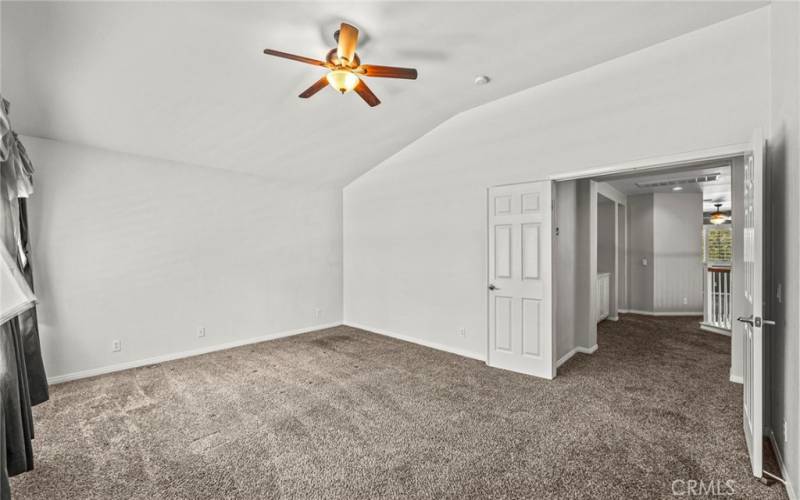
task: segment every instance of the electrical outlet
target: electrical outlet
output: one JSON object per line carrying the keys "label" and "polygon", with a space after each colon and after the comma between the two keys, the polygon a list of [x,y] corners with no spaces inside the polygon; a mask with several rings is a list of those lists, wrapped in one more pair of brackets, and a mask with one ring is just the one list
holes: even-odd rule
{"label": "electrical outlet", "polygon": [[458,333],[460,337],[465,338],[466,334],[466,329],[462,327],[458,329]]}
{"label": "electrical outlet", "polygon": [[114,340],[112,343],[112,352],[120,352],[122,347],[121,346],[121,341],[119,340]]}
{"label": "electrical outlet", "polygon": [[322,311],[320,308],[316,308],[314,311],[315,315],[315,319],[319,320],[321,316]]}
{"label": "electrical outlet", "polygon": [[688,299],[687,297],[683,297],[683,303],[684,305],[688,305]]}
{"label": "electrical outlet", "polygon": [[205,337],[206,333],[205,327],[199,327],[197,330],[197,337],[200,338]]}

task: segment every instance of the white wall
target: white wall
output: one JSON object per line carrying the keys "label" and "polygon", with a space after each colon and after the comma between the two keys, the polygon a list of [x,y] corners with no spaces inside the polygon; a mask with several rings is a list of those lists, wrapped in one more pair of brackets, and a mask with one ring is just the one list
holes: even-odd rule
{"label": "white wall", "polygon": [[[278,333],[341,321],[341,192],[271,183],[265,179],[213,169],[183,165],[29,137],[22,138],[35,165],[36,192],[31,201],[31,228],[43,354],[49,378],[160,356],[221,345]],[[122,340],[122,352],[111,353],[112,339]],[[196,329],[204,325],[207,336],[198,339]]]}
{"label": "white wall", "polygon": [[653,197],[653,230],[654,244],[653,271],[654,275],[653,312],[682,312],[703,314],[703,270],[702,255],[703,197],[702,193],[655,193]]}
{"label": "white wall", "polygon": [[[769,173],[770,194],[767,200],[771,227],[767,240],[771,246],[771,281],[764,298],[768,301],[768,313],[777,324],[767,330],[769,359],[765,365],[769,371],[768,396],[772,409],[765,420],[774,433],[780,453],[796,496],[800,496],[800,343],[797,338],[800,327],[800,265],[798,255],[800,244],[800,127],[798,121],[800,82],[800,8],[797,3],[774,3],[771,8],[771,119],[767,138],[768,148],[767,168]],[[787,428],[784,434],[784,420]]]}
{"label": "white wall", "polygon": [[[511,96],[454,117],[350,184],[344,191],[344,319],[348,323],[397,334],[464,353],[486,357],[486,189],[493,185],[542,179],[550,175],[633,160],[750,141],[753,129],[768,124],[768,10],[761,9]],[[466,337],[458,336],[458,328],[466,327]]]}

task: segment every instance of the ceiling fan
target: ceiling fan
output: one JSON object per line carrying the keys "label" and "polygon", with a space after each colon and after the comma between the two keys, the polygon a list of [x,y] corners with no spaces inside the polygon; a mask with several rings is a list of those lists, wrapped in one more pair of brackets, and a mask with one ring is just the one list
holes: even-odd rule
{"label": "ceiling fan", "polygon": [[339,46],[329,51],[324,61],[269,49],[264,50],[265,54],[284,58],[326,68],[330,71],[298,96],[302,98],[309,98],[328,85],[343,94],[353,89],[370,107],[377,106],[381,102],[359,76],[407,79],[417,79],[417,69],[362,64],[356,50],[359,32],[357,28],[347,23],[342,23],[339,30],[333,35]]}

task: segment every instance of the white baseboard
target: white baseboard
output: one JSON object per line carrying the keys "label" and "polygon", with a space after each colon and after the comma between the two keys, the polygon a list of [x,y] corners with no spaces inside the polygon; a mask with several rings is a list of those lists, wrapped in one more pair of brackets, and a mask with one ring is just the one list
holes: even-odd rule
{"label": "white baseboard", "polygon": [[734,383],[743,384],[743,380],[742,376],[738,375],[735,375],[731,372],[729,372],[729,378],[730,382]]}
{"label": "white baseboard", "polygon": [[699,327],[701,330],[722,335],[730,337],[731,333],[730,330],[723,329],[710,325],[700,322]]}
{"label": "white baseboard", "polygon": [[572,357],[577,353],[591,354],[598,350],[598,344],[596,344],[590,348],[579,346],[574,348],[566,354],[559,359],[556,363],[556,367],[559,367],[568,361]]}
{"label": "white baseboard", "polygon": [[414,337],[386,330],[350,322],[345,322],[344,325],[404,341],[466,357],[485,362],[486,358],[485,354],[480,354],[458,348],[424,340]]}
{"label": "white baseboard", "polygon": [[781,475],[785,482],[785,489],[790,500],[798,500],[798,498],[790,479],[788,472],[777,443],[777,440],[772,429],[769,429],[769,438],[779,465]]}
{"label": "white baseboard", "polygon": [[233,348],[245,345],[292,336],[313,331],[340,326],[342,323],[331,323],[327,324],[317,325],[304,328],[270,334],[196,349],[125,362],[87,370],[60,375],[48,378],[48,384],[53,385],[69,381],[96,376],[119,371],[166,362],[170,361]]}
{"label": "white baseboard", "polygon": [[615,321],[615,322],[619,321],[619,316],[608,316],[608,317],[604,319],[606,319],[610,321]]}
{"label": "white baseboard", "polygon": [[[653,311],[635,310],[631,309],[626,311],[626,313],[643,315],[652,316],[696,316],[703,316],[703,312],[691,311],[670,311],[660,312]],[[623,311],[619,311],[620,313]]]}

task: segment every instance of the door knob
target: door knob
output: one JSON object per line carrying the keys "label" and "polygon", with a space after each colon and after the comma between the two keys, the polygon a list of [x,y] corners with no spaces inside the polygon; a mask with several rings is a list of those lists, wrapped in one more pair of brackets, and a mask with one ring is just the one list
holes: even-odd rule
{"label": "door knob", "polygon": [[739,317],[738,316],[737,321],[748,324],[752,326],[754,325],[753,316],[751,315],[747,317]]}
{"label": "door knob", "polygon": [[498,290],[500,289],[493,284],[490,284],[488,287],[489,290],[492,291]]}

